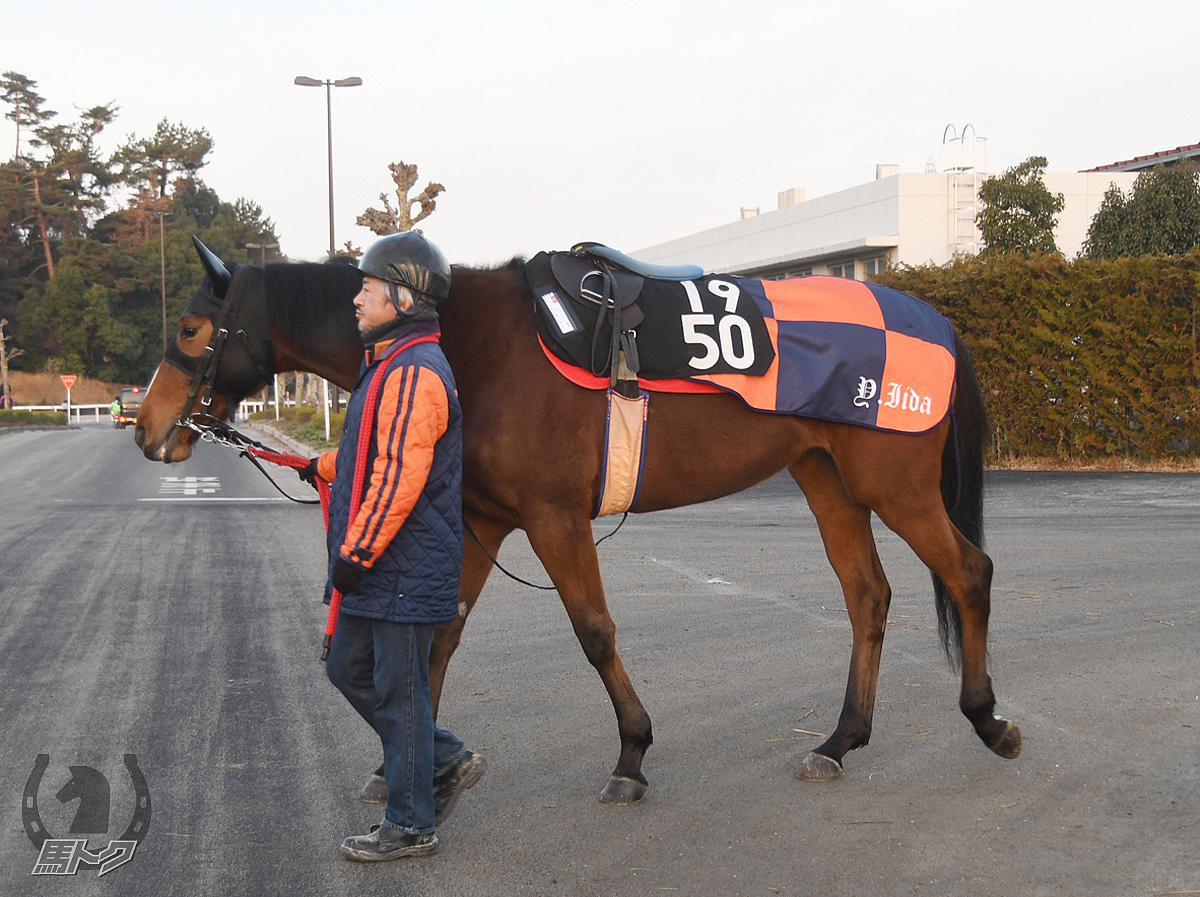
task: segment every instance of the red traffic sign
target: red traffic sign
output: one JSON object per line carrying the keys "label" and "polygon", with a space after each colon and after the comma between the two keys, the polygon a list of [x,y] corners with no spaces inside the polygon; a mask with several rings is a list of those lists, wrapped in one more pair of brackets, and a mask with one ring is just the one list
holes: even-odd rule
{"label": "red traffic sign", "polygon": [[70,390],[77,380],[77,375],[60,375],[62,381],[67,389]]}

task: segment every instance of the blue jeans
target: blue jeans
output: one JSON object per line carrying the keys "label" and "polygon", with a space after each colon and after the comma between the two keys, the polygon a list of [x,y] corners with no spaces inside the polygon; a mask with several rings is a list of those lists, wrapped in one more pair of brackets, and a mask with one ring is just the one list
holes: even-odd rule
{"label": "blue jeans", "polygon": [[445,772],[467,753],[463,743],[451,732],[437,728],[433,718],[429,679],[429,658],[435,627],[431,624],[408,624],[364,618],[340,613],[326,666],[327,676],[379,736],[383,747],[385,778],[389,793],[383,823],[407,833],[425,834],[435,831],[435,806],[432,787],[435,775]]}

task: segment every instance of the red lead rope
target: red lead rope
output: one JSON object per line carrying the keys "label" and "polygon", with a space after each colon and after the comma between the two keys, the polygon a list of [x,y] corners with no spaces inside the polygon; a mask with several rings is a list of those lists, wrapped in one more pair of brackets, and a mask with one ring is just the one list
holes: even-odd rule
{"label": "red lead rope", "polygon": [[[247,454],[274,464],[299,470],[307,466],[311,459],[289,454],[278,453],[248,445],[242,450]],[[327,658],[342,597],[340,592],[333,590],[325,630],[322,653],[320,658],[323,662]],[[330,484],[318,475],[314,479],[321,505],[324,524],[327,532],[329,524]]]}
{"label": "red lead rope", "polygon": [[[311,460],[300,456],[270,451],[251,445],[246,447],[242,450],[247,454],[274,464],[299,470],[307,466]],[[330,485],[319,477],[316,477],[316,484],[322,509],[325,526],[328,530],[328,521],[330,490]]]}
{"label": "red lead rope", "polygon": [[[394,347],[381,360],[373,378],[366,398],[360,434],[367,434],[368,438],[359,438],[349,513],[348,525],[353,523],[361,504],[365,470],[371,443],[370,436],[373,432],[378,393],[387,370],[389,360],[395,355],[416,344],[430,342],[439,342],[441,334],[435,333],[413,339]],[[306,467],[310,460],[293,455],[277,453],[250,446],[244,449],[249,454],[278,465],[300,469]],[[321,661],[327,660],[342,600],[341,592],[333,588],[325,629]],[[328,531],[329,519],[330,485],[318,475],[316,481],[326,527]]]}
{"label": "red lead rope", "polygon": [[[379,389],[387,368],[388,357],[380,363],[373,378],[366,398],[358,442],[354,476],[348,519],[348,527],[353,523],[361,504],[364,477],[371,440],[374,429],[375,407]],[[327,660],[335,630],[343,594],[334,587],[331,597],[325,630],[321,660]]]}

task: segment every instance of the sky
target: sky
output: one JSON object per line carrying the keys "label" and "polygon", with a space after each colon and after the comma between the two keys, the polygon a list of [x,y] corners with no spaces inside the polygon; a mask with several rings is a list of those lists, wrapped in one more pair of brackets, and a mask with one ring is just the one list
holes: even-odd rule
{"label": "sky", "polygon": [[[0,70],[25,74],[64,123],[91,106],[115,102],[119,117],[98,139],[106,155],[131,137],[150,137],[161,119],[209,132],[215,146],[199,176],[226,201],[249,198],[273,220],[284,251],[292,260],[320,260],[330,245],[325,88],[294,86],[295,76],[334,80],[360,76],[363,86],[332,89],[335,240],[365,249],[375,236],[354,221],[385,192],[396,206],[388,163],[418,164],[417,194],[431,180],[446,186],[434,213],[418,226],[456,263],[490,265],[591,239],[629,252],[737,220],[743,207],[775,209],[778,192],[800,186],[809,199],[869,182],[878,163],[898,164],[904,173],[943,168],[945,137],[968,133],[986,139],[986,170],[997,174],[1034,154],[1048,157],[1048,171],[1075,171],[1200,141],[1200,117],[1193,87],[1200,5],[1193,0],[1164,0],[1147,9],[1107,0],[976,3],[933,0],[738,0],[607,0],[601,4],[543,0],[456,0],[314,3],[148,0],[55,0],[52,19],[39,4],[11,4],[0,32]],[[0,122],[0,156],[12,157],[16,126]]]}

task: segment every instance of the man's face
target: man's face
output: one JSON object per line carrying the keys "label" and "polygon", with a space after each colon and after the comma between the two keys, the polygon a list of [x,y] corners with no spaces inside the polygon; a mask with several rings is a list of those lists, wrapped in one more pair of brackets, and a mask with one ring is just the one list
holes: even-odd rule
{"label": "man's face", "polygon": [[386,282],[371,276],[364,276],[361,290],[353,299],[359,331],[363,333],[373,328],[389,322],[397,316],[396,309],[391,303]]}

